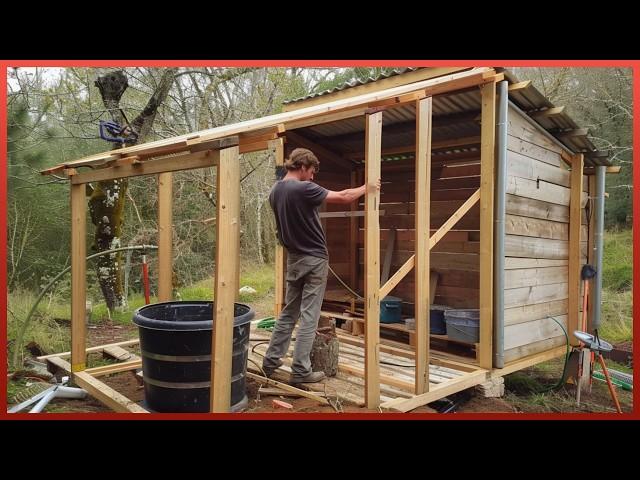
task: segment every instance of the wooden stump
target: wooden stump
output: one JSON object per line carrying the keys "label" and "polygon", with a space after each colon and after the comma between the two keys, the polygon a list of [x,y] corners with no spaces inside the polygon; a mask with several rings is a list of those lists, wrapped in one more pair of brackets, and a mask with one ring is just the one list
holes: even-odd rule
{"label": "wooden stump", "polygon": [[339,342],[335,330],[335,320],[330,318],[330,325],[319,327],[317,330],[310,357],[313,371],[323,371],[329,377],[336,376],[338,369],[338,364]]}

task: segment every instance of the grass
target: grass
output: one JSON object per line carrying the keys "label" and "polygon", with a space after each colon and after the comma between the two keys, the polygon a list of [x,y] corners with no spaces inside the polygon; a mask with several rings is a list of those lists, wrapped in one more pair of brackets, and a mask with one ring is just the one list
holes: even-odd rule
{"label": "grass", "polygon": [[630,291],[632,287],[633,261],[632,229],[620,231],[609,231],[605,232],[604,240],[603,259],[603,288],[612,290],[618,292]]}
{"label": "grass", "polygon": [[[32,317],[24,335],[23,345],[34,342],[47,353],[52,353],[58,351],[64,351],[70,349],[70,335],[69,328],[56,319],[63,318],[53,315],[49,309],[50,305],[45,303],[40,305]],[[29,291],[19,290],[8,294],[8,314],[7,329],[8,347],[7,351],[9,362],[13,357],[16,337],[20,328],[23,324],[36,299],[36,294]],[[16,367],[22,364],[26,352],[21,348],[19,354]]]}
{"label": "grass", "polygon": [[[505,376],[505,395],[504,400],[514,407],[518,412],[537,413],[592,413],[599,412],[614,413],[614,407],[607,387],[605,383],[594,380],[591,394],[586,387],[582,393],[581,403],[578,407],[576,400],[576,391],[574,385],[564,385],[557,389],[552,390],[548,388],[556,385],[561,376],[564,363],[564,357],[560,357]],[[632,393],[618,388],[616,390],[624,411],[629,412],[632,407]],[[628,367],[606,359],[607,367],[627,373],[631,373]]]}
{"label": "grass", "polygon": [[612,343],[618,343],[632,339],[632,272],[633,258],[632,229],[620,231],[607,231],[604,238],[603,265],[602,319],[599,333],[604,339]]}
{"label": "grass", "polygon": [[602,321],[598,330],[601,337],[605,340],[611,343],[618,343],[632,339],[633,335],[632,322],[632,291],[618,292],[603,288]]}

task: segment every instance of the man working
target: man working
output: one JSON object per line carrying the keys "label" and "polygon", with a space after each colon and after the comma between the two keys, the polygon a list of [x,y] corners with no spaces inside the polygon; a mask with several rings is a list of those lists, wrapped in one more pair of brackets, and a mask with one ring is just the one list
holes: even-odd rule
{"label": "man working", "polygon": [[[283,364],[282,359],[288,350],[295,323],[300,319],[293,356],[291,383],[312,383],[325,379],[324,372],[312,372],[310,356],[315,337],[325,290],[328,270],[328,256],[325,235],[320,222],[318,207],[323,203],[350,204],[365,194],[366,185],[340,191],[330,191],[312,182],[319,168],[319,160],[309,149],[296,148],[285,162],[286,176],[274,185],[269,196],[269,201],[275,214],[278,238],[287,251],[286,291],[285,306],[276,322],[263,363],[263,370],[267,376],[271,376],[275,370]],[[379,178],[374,188],[380,189]]]}

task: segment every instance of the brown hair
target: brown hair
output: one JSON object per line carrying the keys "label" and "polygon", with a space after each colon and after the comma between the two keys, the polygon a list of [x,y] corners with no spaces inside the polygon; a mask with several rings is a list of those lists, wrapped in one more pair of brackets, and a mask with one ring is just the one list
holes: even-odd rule
{"label": "brown hair", "polygon": [[289,157],[285,162],[285,168],[289,171],[299,170],[303,166],[307,168],[314,167],[316,172],[319,171],[319,162],[317,158],[314,153],[310,150],[303,148],[295,148],[291,153]]}

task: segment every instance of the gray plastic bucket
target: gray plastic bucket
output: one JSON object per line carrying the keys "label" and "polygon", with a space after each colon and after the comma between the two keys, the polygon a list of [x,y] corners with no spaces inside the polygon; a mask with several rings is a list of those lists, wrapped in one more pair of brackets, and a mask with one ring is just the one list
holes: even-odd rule
{"label": "gray plastic bucket", "polygon": [[479,309],[451,309],[445,310],[444,314],[446,326],[447,337],[452,340],[468,343],[479,343]]}

